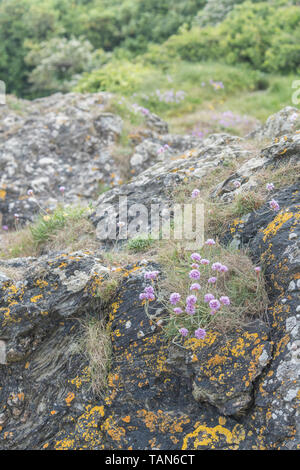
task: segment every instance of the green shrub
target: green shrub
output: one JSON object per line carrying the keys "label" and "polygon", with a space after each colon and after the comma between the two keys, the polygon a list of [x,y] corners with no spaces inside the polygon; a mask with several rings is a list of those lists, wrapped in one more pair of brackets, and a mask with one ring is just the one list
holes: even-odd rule
{"label": "green shrub", "polygon": [[152,72],[151,69],[145,67],[140,64],[134,64],[126,61],[120,62],[111,61],[100,69],[92,71],[90,74],[85,74],[79,82],[74,91],[85,92],[91,92],[106,91],[117,92],[126,95],[132,94],[138,88],[142,85],[147,76]]}

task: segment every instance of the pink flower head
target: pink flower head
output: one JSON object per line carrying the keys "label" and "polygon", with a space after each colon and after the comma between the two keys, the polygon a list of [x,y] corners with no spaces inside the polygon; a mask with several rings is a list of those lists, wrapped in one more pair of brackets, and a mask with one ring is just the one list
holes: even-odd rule
{"label": "pink flower head", "polygon": [[213,263],[211,267],[212,269],[213,270],[220,271],[220,269],[222,266],[222,264],[218,262],[214,263]]}
{"label": "pink flower head", "polygon": [[34,194],[32,189],[29,189],[27,192],[28,196],[33,196],[33,194]]}
{"label": "pink flower head", "polygon": [[219,268],[219,272],[225,273],[228,272],[229,269],[228,268],[226,265],[221,265],[220,270]]}
{"label": "pink flower head", "polygon": [[195,329],[195,333],[194,333],[196,338],[199,339],[204,339],[206,335],[206,331],[204,329],[200,328],[199,327],[196,331]]}
{"label": "pink flower head", "polygon": [[191,259],[195,262],[199,262],[201,261],[201,257],[199,253],[192,253],[191,255]]}
{"label": "pink flower head", "polygon": [[220,302],[216,299],[212,299],[209,303],[210,308],[213,310],[218,310],[221,306]]}
{"label": "pink flower head", "polygon": [[272,192],[274,189],[275,188],[273,183],[267,183],[266,186],[267,191]]}
{"label": "pink flower head", "polygon": [[204,298],[204,302],[208,303],[209,302],[215,298],[213,294],[209,293],[207,294],[205,294]]}
{"label": "pink flower head", "polygon": [[185,310],[187,314],[192,315],[194,315],[196,312],[195,306],[193,305],[186,305],[186,306]]}
{"label": "pink flower head", "polygon": [[202,259],[200,263],[200,264],[204,265],[208,265],[210,262],[210,261],[206,259]]}
{"label": "pink flower head", "polygon": [[230,305],[230,301],[229,297],[225,296],[221,296],[220,298],[220,302],[224,305]]}
{"label": "pink flower head", "polygon": [[179,333],[184,337],[186,337],[188,334],[188,330],[185,328],[181,328],[180,330],[179,328]]}
{"label": "pink flower head", "polygon": [[152,286],[147,286],[146,288],[145,286],[144,292],[147,294],[154,294],[154,290]]}
{"label": "pink flower head", "polygon": [[2,228],[2,230],[6,231],[10,230],[9,229],[7,225],[3,225]]}
{"label": "pink flower head", "polygon": [[275,211],[279,211],[280,209],[280,207],[277,201],[273,199],[269,202],[269,204],[270,208]]}
{"label": "pink flower head", "polygon": [[258,277],[261,271],[261,267],[257,266],[259,267],[255,267],[255,271],[257,275]]}
{"label": "pink flower head", "polygon": [[169,300],[172,305],[176,305],[176,303],[180,301],[181,297],[182,296],[178,293],[172,293],[170,296]]}
{"label": "pink flower head", "polygon": [[183,310],[179,307],[177,307],[173,309],[174,313],[178,315],[179,314],[183,313]]}
{"label": "pink flower head", "polygon": [[59,189],[60,192],[63,193],[64,193],[66,188],[64,186],[60,186]]}
{"label": "pink flower head", "polygon": [[199,267],[200,266],[196,263],[192,263],[191,266],[193,269],[198,269]]}
{"label": "pink flower head", "polygon": [[189,276],[192,279],[200,279],[200,272],[196,269],[194,269],[190,271]]}
{"label": "pink flower head", "polygon": [[139,294],[139,299],[141,300],[145,300],[147,298],[147,294],[144,292]]}
{"label": "pink flower head", "polygon": [[194,291],[193,290],[197,291],[201,289],[201,285],[200,287],[199,283],[193,283],[190,288],[190,291]]}
{"label": "pink flower head", "polygon": [[188,305],[194,305],[197,301],[197,297],[194,295],[189,295],[186,299],[187,306]]}
{"label": "pink flower head", "polygon": [[193,199],[197,198],[200,194],[200,190],[198,189],[194,189],[192,192],[191,196]]}
{"label": "pink flower head", "polygon": [[213,239],[210,239],[206,240],[205,244],[209,246],[212,246],[216,244],[216,243]]}
{"label": "pink flower head", "polygon": [[159,273],[159,271],[149,271],[144,274],[144,278],[147,280],[155,280],[157,277]]}
{"label": "pink flower head", "polygon": [[238,188],[242,185],[241,184],[240,182],[236,180],[236,181],[233,182],[234,186],[237,188]]}
{"label": "pink flower head", "polygon": [[19,219],[20,215],[16,213],[15,212],[14,217],[15,219]]}
{"label": "pink flower head", "polygon": [[217,278],[216,277],[212,277],[208,279],[208,283],[213,284],[215,284],[217,280]]}

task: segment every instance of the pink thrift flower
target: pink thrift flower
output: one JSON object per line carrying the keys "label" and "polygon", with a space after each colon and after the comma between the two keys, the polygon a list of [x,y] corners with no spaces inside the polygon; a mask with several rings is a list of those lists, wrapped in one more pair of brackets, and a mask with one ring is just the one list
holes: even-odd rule
{"label": "pink thrift flower", "polygon": [[220,271],[220,269],[222,266],[222,264],[218,262],[214,263],[213,263],[211,267],[212,270]]}
{"label": "pink thrift flower", "polygon": [[206,335],[206,331],[204,329],[198,328],[199,329],[195,330],[195,334],[194,332],[196,338],[199,339],[204,339]]}
{"label": "pink thrift flower", "polygon": [[217,280],[217,278],[216,277],[212,277],[208,279],[208,283],[215,284]]}
{"label": "pink thrift flower", "polygon": [[194,315],[196,313],[196,309],[195,309],[194,305],[187,305],[185,309],[186,313],[190,315]]}
{"label": "pink thrift flower", "polygon": [[183,313],[183,310],[179,307],[174,308],[173,310],[175,314],[179,314]]}
{"label": "pink thrift flower", "polygon": [[228,268],[226,265],[221,265],[220,269],[218,270],[223,273],[224,273],[228,272],[229,269]]}
{"label": "pink thrift flower", "polygon": [[197,291],[201,289],[201,286],[197,283],[193,283],[190,288],[190,291],[194,291],[193,290]]}
{"label": "pink thrift flower", "polygon": [[172,293],[170,296],[169,300],[172,305],[176,305],[176,303],[180,301],[181,297],[182,296],[178,293]]}
{"label": "pink thrift flower", "polygon": [[230,305],[230,301],[229,297],[225,296],[221,296],[220,298],[220,302],[224,305]]}
{"label": "pink thrift flower", "polygon": [[212,299],[209,303],[210,308],[213,310],[218,310],[221,306],[220,302],[216,299]]}
{"label": "pink thrift flower", "polygon": [[28,196],[33,196],[33,190],[31,189],[27,191]]}
{"label": "pink thrift flower", "polygon": [[205,244],[209,246],[212,246],[216,244],[216,243],[213,239],[210,239],[206,240]]}
{"label": "pink thrift flower", "polygon": [[2,228],[2,230],[6,231],[10,230],[9,229],[7,225],[3,225]]}
{"label": "pink thrift flower", "polygon": [[197,198],[200,194],[200,190],[196,189],[195,188],[192,192],[191,196],[193,199]]}
{"label": "pink thrift flower", "polygon": [[157,277],[159,273],[159,271],[149,271],[144,274],[144,278],[147,280],[155,280]]}
{"label": "pink thrift flower", "polygon": [[233,182],[234,186],[237,188],[238,188],[242,185],[241,184],[240,182],[236,180],[236,181]]}
{"label": "pink thrift flower", "polygon": [[194,269],[195,270],[191,270],[189,274],[189,277],[192,279],[200,279],[200,272],[198,270]]}
{"label": "pink thrift flower", "polygon": [[199,267],[200,266],[196,263],[194,263],[190,266],[194,269],[198,269]]}
{"label": "pink thrift flower", "polygon": [[179,333],[184,337],[186,337],[188,334],[188,330],[185,328],[181,328],[180,330],[179,328]]}
{"label": "pink thrift flower", "polygon": [[194,305],[197,301],[197,297],[195,295],[191,295],[186,298],[186,303],[189,305]]}
{"label": "pink thrift flower", "polygon": [[64,193],[66,188],[64,186],[60,186],[59,189],[60,192],[63,193]]}
{"label": "pink thrift flower", "polygon": [[277,201],[273,199],[269,202],[269,204],[270,208],[275,211],[279,211],[280,209],[280,207]]}
{"label": "pink thrift flower", "polygon": [[210,262],[210,261],[206,259],[202,259],[200,263],[200,264],[204,265],[208,265]]}
{"label": "pink thrift flower", "polygon": [[267,191],[272,192],[274,189],[274,184],[272,183],[267,183],[266,186]]}
{"label": "pink thrift flower", "polygon": [[214,299],[214,295],[209,293],[205,295],[204,298],[204,302],[208,303],[209,302]]}
{"label": "pink thrift flower", "polygon": [[201,257],[199,253],[195,253],[191,254],[191,259],[195,262],[199,262],[201,261]]}

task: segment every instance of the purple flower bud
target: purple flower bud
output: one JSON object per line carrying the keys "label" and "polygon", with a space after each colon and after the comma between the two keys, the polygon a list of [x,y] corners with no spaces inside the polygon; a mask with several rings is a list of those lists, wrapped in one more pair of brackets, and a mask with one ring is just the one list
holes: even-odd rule
{"label": "purple flower bud", "polygon": [[193,199],[198,197],[200,194],[200,190],[198,189],[194,189],[192,192],[191,196]]}
{"label": "purple flower bud", "polygon": [[191,259],[195,262],[199,262],[201,261],[201,257],[199,253],[195,253],[191,254]]}
{"label": "purple flower bud", "polygon": [[216,277],[212,277],[208,279],[208,283],[215,284],[217,280],[217,278]]}
{"label": "purple flower bud", "polygon": [[193,283],[190,288],[190,291],[194,291],[193,290],[197,291],[201,289],[201,286],[197,283]]}
{"label": "purple flower bud", "polygon": [[221,296],[220,298],[220,302],[224,305],[230,305],[230,301],[229,297],[225,296]]}
{"label": "purple flower bud", "polygon": [[191,270],[189,274],[189,277],[192,279],[200,279],[200,272],[198,270],[194,269],[195,270]]}
{"label": "purple flower bud", "polygon": [[195,330],[195,337],[198,339],[204,339],[206,335],[206,331],[204,329],[198,328],[199,329]]}
{"label": "purple flower bud", "polygon": [[204,302],[208,303],[209,302],[215,298],[213,294],[208,293],[208,295],[207,293],[204,297]]}
{"label": "purple flower bud", "polygon": [[206,240],[205,244],[209,246],[212,246],[216,244],[216,243],[213,239],[210,239]]}
{"label": "purple flower bud", "polygon": [[180,301],[181,297],[182,296],[178,293],[172,293],[170,296],[169,300],[172,305],[176,305],[176,303]]}
{"label": "purple flower bud", "polygon": [[179,307],[177,307],[173,309],[174,313],[178,315],[179,314],[183,313],[183,310]]}
{"label": "purple flower bud", "polygon": [[216,299],[212,299],[209,303],[210,308],[213,310],[218,310],[221,306],[220,302]]}
{"label": "purple flower bud", "polygon": [[188,330],[185,328],[181,328],[180,330],[179,328],[179,333],[184,337],[186,337],[188,334]]}

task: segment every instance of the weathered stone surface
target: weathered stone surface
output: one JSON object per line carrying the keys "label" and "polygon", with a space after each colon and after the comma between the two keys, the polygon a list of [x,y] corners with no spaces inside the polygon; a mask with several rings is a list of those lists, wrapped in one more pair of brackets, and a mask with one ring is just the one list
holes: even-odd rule
{"label": "weathered stone surface", "polygon": [[[196,147],[182,154],[177,154],[170,158],[165,157],[164,161],[157,163],[137,176],[128,184],[113,188],[99,197],[96,204],[95,212],[92,214],[91,219],[97,228],[98,238],[102,241],[103,226],[114,217],[117,222],[119,220],[120,210],[120,200],[126,196],[128,208],[136,204],[142,204],[148,209],[149,217],[149,226],[144,228],[146,232],[150,227],[150,204],[158,204],[161,210],[170,205],[171,197],[171,193],[177,185],[196,178],[200,180],[212,170],[229,162],[234,159],[248,155],[250,151],[246,149],[241,145],[242,139],[224,134],[215,134],[206,139]],[[107,214],[105,211],[108,203],[111,207],[111,213]],[[128,223],[132,221],[135,216],[129,214]]]}
{"label": "weathered stone surface", "polygon": [[[267,203],[259,210],[234,222],[222,241],[248,247],[255,262],[263,266],[270,302],[266,314],[225,335],[209,330],[204,340],[189,339],[187,350],[167,342],[161,328],[147,316],[138,296],[145,286],[144,269],[160,269],[146,260],[127,267],[119,266],[120,282],[115,298],[104,304],[98,290],[111,270],[104,264],[100,253],[83,252],[46,255],[40,258],[24,258],[0,262],[0,449],[297,449],[300,445],[299,413],[300,333],[300,264],[299,229],[300,183],[273,193],[280,206],[280,212],[271,211]],[[101,205],[110,202],[119,216],[119,195],[128,196],[128,204],[142,203],[149,207],[151,203],[170,204],[171,192],[177,184],[203,178],[213,169],[241,157],[253,155],[240,138],[219,134],[210,137],[184,153],[165,154],[163,159],[144,171],[128,184],[112,189],[99,198],[92,219],[97,228],[106,221],[101,214]],[[88,361],[80,347],[84,321],[88,318],[105,318],[110,328],[113,351],[107,389],[102,397],[91,392],[91,372]],[[255,174],[268,165],[275,168],[279,165],[296,162],[299,157],[299,134],[282,137],[245,164],[215,191],[214,197],[231,197],[233,179],[238,179],[244,191],[255,187]],[[75,114],[70,111],[68,134],[61,122],[54,126],[59,108],[56,97],[38,101],[31,109],[33,124],[36,105],[53,117],[54,142],[60,142],[65,152],[79,144],[87,145],[79,134],[71,145],[63,141],[63,137],[74,135],[72,130],[81,112],[73,94],[64,97]],[[118,127],[118,120],[100,111],[94,123],[107,143]],[[10,125],[0,135],[1,145],[6,146],[14,137],[4,135]],[[83,113],[87,112],[94,96],[82,101]],[[158,315],[164,312],[162,304],[154,303],[152,312]],[[40,157],[42,149],[26,148]],[[28,123],[15,132],[21,133],[32,125]],[[157,138],[152,130],[148,137],[152,142]],[[15,170],[13,157],[11,164],[12,179]],[[48,136],[49,129],[37,131]],[[5,195],[14,189],[7,187]],[[82,126],[89,124],[83,119]]]}
{"label": "weathered stone surface", "polygon": [[268,138],[270,139],[282,136],[285,134],[289,134],[293,132],[297,129],[299,129],[300,123],[300,115],[299,110],[295,107],[288,106],[276,113],[277,114],[272,115],[267,119],[266,123],[256,130],[251,133],[248,137],[253,137],[261,139]]}

